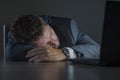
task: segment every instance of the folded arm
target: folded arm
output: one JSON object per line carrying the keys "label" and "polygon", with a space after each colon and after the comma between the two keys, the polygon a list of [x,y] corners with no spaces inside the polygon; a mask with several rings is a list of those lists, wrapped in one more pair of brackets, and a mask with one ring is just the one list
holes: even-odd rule
{"label": "folded arm", "polygon": [[32,49],[34,47],[31,45],[27,45],[23,44],[15,43],[11,36],[11,33],[8,33],[8,39],[6,47],[6,56],[7,60],[14,61],[26,61],[27,59],[26,60],[25,56],[28,50]]}
{"label": "folded arm", "polygon": [[79,33],[77,38],[77,42],[76,45],[71,47],[74,51],[77,56],[77,57],[82,58],[99,58],[100,48],[99,44],[95,42],[92,38],[87,35],[83,33],[81,33],[83,34]]}

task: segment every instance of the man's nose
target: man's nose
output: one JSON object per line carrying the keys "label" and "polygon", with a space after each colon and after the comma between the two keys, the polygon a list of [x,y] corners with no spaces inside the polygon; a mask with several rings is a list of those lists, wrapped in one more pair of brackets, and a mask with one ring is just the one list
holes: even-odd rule
{"label": "man's nose", "polygon": [[58,44],[57,40],[53,39],[50,41],[50,45],[54,47],[56,47]]}
{"label": "man's nose", "polygon": [[54,39],[50,39],[51,44],[52,43],[55,43],[57,41]]}

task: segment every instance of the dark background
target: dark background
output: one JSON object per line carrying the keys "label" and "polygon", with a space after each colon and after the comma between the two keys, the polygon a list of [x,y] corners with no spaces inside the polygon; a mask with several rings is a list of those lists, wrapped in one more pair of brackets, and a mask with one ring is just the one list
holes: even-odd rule
{"label": "dark background", "polygon": [[3,24],[10,25],[15,19],[17,17],[24,14],[31,14],[42,15],[42,14],[46,15],[50,15],[62,17],[69,17],[75,19],[78,25],[80,31],[88,34],[95,40],[99,43],[101,43],[101,36],[103,24],[104,17],[105,3],[106,0],[0,0],[0,37],[1,35],[0,40],[0,56],[2,56],[2,26]]}

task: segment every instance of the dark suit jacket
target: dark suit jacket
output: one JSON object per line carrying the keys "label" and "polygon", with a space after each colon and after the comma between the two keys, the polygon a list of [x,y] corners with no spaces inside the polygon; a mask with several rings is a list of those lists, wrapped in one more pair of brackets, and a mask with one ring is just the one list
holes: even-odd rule
{"label": "dark suit jacket", "polygon": [[[42,17],[45,22],[47,23],[53,28],[57,35],[59,39],[60,43],[59,49],[60,48],[69,47],[73,49],[74,49],[75,53],[76,54],[78,58],[98,58],[99,56],[100,51],[100,47],[99,44],[98,44],[92,39],[87,35],[83,33],[78,31],[77,25],[75,21],[73,19],[69,18],[56,17],[50,16],[39,16]],[[7,59],[12,60],[18,60],[23,61],[28,60],[25,57],[27,51],[35,47],[32,45],[19,44],[14,42],[11,36],[11,33],[9,33],[8,36],[8,42],[6,47],[6,51]]]}

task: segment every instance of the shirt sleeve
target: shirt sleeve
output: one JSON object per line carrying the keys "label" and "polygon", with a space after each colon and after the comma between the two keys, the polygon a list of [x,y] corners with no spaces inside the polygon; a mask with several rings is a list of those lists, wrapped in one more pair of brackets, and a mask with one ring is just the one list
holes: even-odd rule
{"label": "shirt sleeve", "polygon": [[68,50],[66,51],[68,55],[69,53],[69,57],[67,58],[72,59],[78,58],[77,57],[73,49],[69,47],[64,47],[64,50]]}

